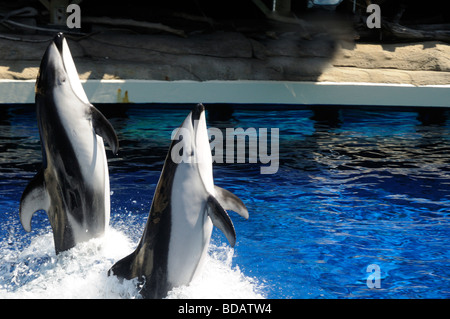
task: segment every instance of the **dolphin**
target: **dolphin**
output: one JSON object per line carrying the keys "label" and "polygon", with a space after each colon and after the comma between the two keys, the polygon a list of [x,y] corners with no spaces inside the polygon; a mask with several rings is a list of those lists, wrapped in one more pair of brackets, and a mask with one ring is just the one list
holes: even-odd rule
{"label": "dolphin", "polygon": [[53,233],[56,254],[74,247],[78,243],[102,235],[109,221],[110,206],[109,174],[103,139],[108,143],[115,155],[118,150],[118,138],[110,122],[89,102],[80,82],[67,42],[62,33],[58,33],[48,47],[41,62],[35,88],[35,99],[43,162],[40,169],[24,190],[20,203],[20,218],[22,226],[27,232],[31,232],[31,220],[34,213],[39,210],[46,210]]}
{"label": "dolphin", "polygon": [[144,298],[164,298],[172,288],[188,284],[198,273],[205,258],[212,233],[213,225],[219,228],[225,235],[231,246],[235,246],[236,236],[234,226],[226,210],[233,210],[245,218],[249,217],[247,209],[241,200],[229,191],[214,185],[213,178],[211,151],[207,132],[204,108],[202,104],[197,104],[186,118],[174,136],[170,147],[156,188],[145,229],[141,239],[135,251],[112,266],[108,273],[122,279],[130,280],[137,277],[141,288],[140,293]]}

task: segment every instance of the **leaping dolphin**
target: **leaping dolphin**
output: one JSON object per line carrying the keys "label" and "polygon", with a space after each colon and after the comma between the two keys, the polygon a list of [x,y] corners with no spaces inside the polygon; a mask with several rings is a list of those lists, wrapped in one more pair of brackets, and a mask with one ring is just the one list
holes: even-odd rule
{"label": "leaping dolphin", "polygon": [[24,190],[20,204],[20,220],[25,231],[31,231],[31,218],[37,210],[46,210],[53,232],[56,254],[69,249],[78,243],[102,235],[109,221],[110,205],[109,174],[103,139],[108,143],[114,154],[118,152],[118,139],[111,124],[89,101],[83,89],[67,43],[62,33],[58,33],[48,47],[41,62],[35,89],[35,98],[43,161],[42,167]]}
{"label": "leaping dolphin", "polygon": [[242,201],[232,193],[213,184],[212,159],[206,124],[204,108],[202,104],[198,104],[186,118],[173,139],[156,188],[144,233],[135,251],[115,264],[108,273],[128,280],[138,277],[142,286],[141,295],[145,298],[164,298],[173,287],[189,284],[198,271],[205,258],[213,227],[218,227],[225,235],[231,246],[235,246],[236,236],[232,221],[225,210],[233,210],[248,219],[248,212]]}

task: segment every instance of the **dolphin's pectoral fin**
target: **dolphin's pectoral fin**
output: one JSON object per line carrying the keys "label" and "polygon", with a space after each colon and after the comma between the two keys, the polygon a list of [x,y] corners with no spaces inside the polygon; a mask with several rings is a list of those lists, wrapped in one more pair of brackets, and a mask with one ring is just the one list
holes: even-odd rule
{"label": "dolphin's pectoral fin", "polygon": [[238,197],[229,191],[220,187],[216,186],[215,185],[216,198],[223,208],[227,210],[231,210],[237,213],[246,219],[250,218],[249,217],[248,211],[246,207],[239,197]]}
{"label": "dolphin's pectoral fin", "polygon": [[91,105],[92,123],[96,134],[100,136],[107,142],[111,149],[114,154],[117,154],[119,146],[119,141],[114,129],[111,124],[100,111]]}
{"label": "dolphin's pectoral fin", "polygon": [[43,210],[48,211],[50,204],[50,199],[49,195],[45,186],[44,175],[44,169],[41,169],[30,182],[25,189],[22,195],[19,212],[20,216],[20,220],[23,227],[27,232],[31,232],[31,220],[34,213],[39,210]]}
{"label": "dolphin's pectoral fin", "polygon": [[207,208],[208,216],[211,218],[213,225],[217,227],[223,232],[231,246],[234,247],[236,240],[236,234],[234,226],[229,216],[225,210],[220,204],[214,196],[210,195],[207,201]]}

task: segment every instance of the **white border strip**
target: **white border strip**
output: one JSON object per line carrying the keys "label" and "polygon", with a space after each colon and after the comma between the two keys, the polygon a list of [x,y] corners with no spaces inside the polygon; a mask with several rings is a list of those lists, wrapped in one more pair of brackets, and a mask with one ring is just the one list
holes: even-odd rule
{"label": "white border strip", "polygon": [[[191,81],[118,80],[88,80],[83,82],[83,86],[91,103],[117,103],[124,102],[124,95],[127,90],[129,101],[135,103],[225,103],[262,104],[321,105],[393,106],[450,107],[450,85],[417,86],[406,84],[363,83],[335,82],[292,82],[270,81],[207,81],[203,82]],[[34,103],[34,80],[0,80],[0,103]]]}

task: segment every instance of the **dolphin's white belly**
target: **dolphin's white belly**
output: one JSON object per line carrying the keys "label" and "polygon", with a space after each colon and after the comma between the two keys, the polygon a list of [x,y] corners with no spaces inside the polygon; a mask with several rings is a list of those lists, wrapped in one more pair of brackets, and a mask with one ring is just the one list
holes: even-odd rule
{"label": "dolphin's white belly", "polygon": [[[105,215],[105,226],[109,224],[110,206],[110,198],[109,194],[110,190],[107,160],[104,145],[103,138],[97,135],[94,131],[91,121],[87,119],[85,114],[78,108],[72,108],[67,105],[63,112],[59,113],[59,117],[75,154],[85,184],[88,185],[91,191],[104,197],[104,211],[100,212],[95,212],[96,214],[100,213]],[[77,225],[71,220],[72,227],[76,230],[81,229],[75,233],[84,233],[88,225]],[[55,99],[62,99],[57,103],[63,103],[67,100],[63,97],[63,92],[56,92]],[[47,153],[50,164],[54,155]]]}
{"label": "dolphin's white belly", "polygon": [[169,245],[168,258],[168,281],[174,286],[178,286],[188,284],[192,279],[196,271],[198,266],[205,258],[213,227],[212,222],[205,212],[207,195],[205,188],[198,172],[193,164],[181,163],[178,168],[173,180],[171,208],[172,212],[171,217],[171,237]]}
{"label": "dolphin's white belly", "polygon": [[[62,124],[72,145],[80,167],[84,180],[96,190],[105,190],[105,181],[109,180],[108,175],[105,176],[105,171],[107,175],[107,161],[104,146],[103,139],[99,136],[95,134],[91,121],[87,119],[85,112],[82,108],[74,107],[66,105],[63,112],[59,115]],[[64,90],[58,90],[55,94],[55,103],[66,104],[67,100],[64,95]],[[109,192],[109,184],[108,187],[108,194]]]}

